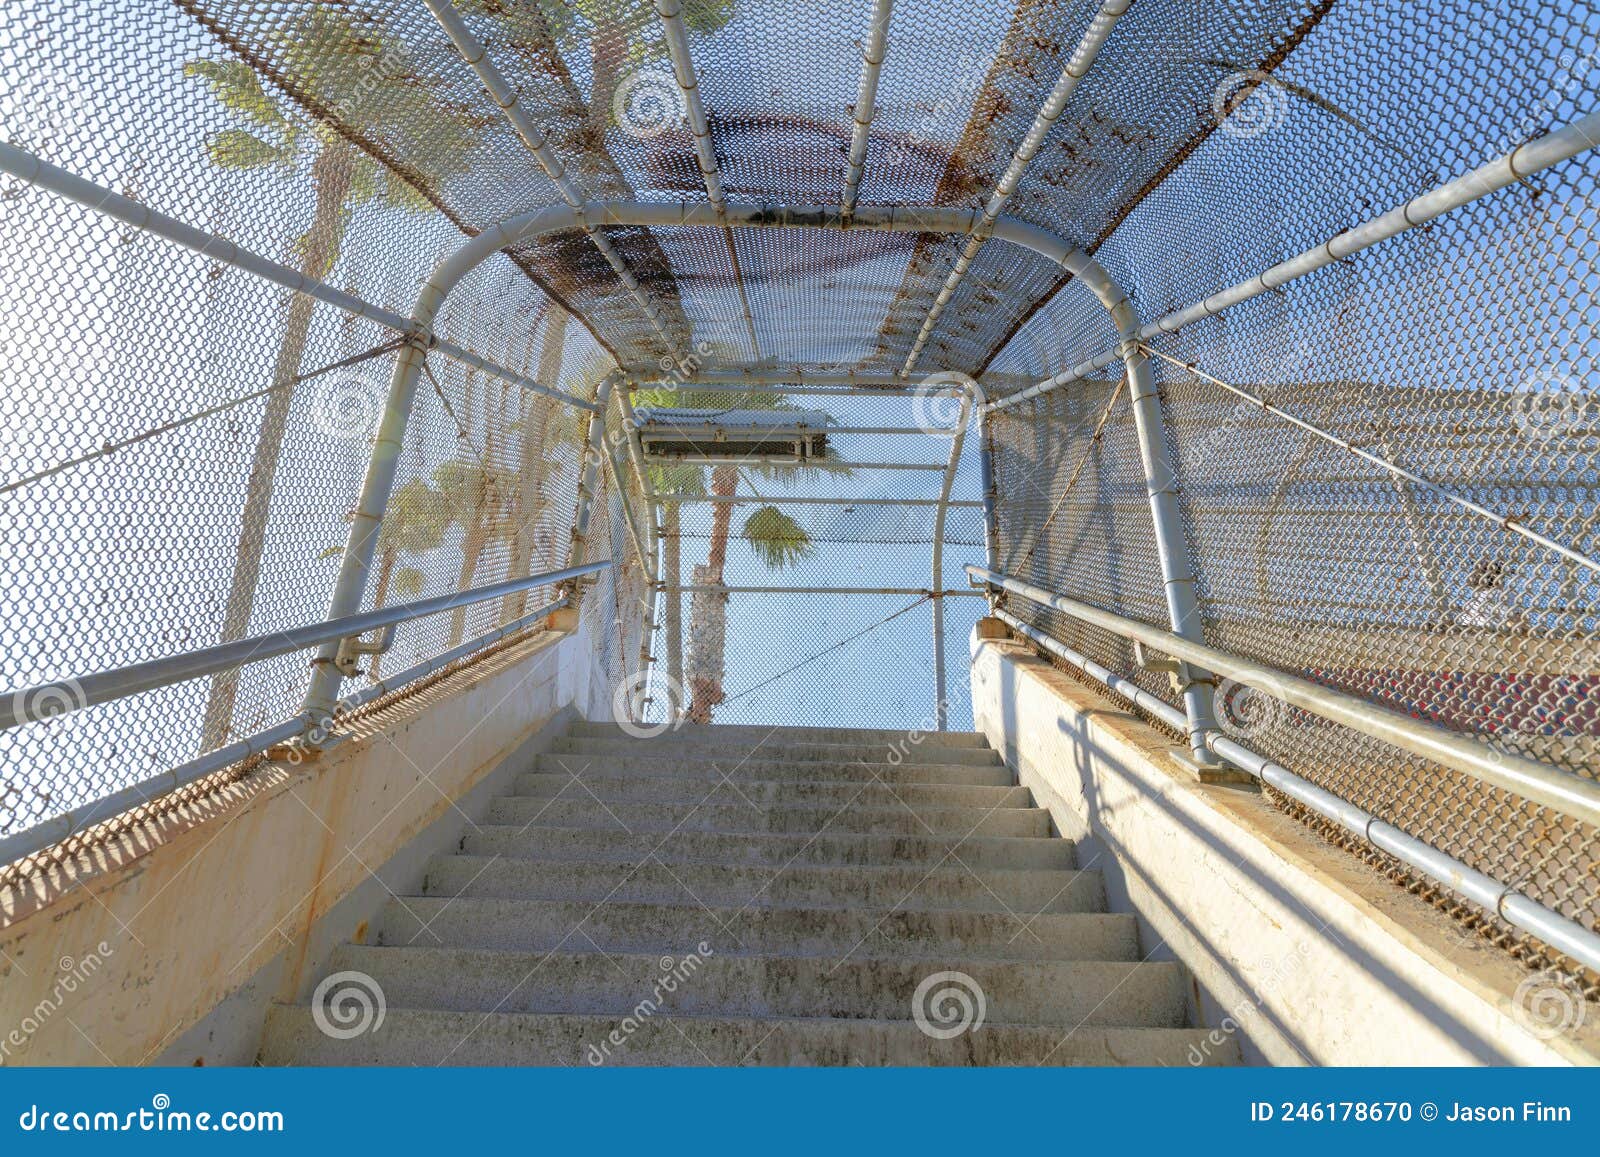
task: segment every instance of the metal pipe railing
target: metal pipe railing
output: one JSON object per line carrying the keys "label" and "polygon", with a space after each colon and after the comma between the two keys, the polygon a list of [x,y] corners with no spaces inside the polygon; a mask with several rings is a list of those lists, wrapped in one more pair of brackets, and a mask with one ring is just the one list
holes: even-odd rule
{"label": "metal pipe railing", "polygon": [[889,27],[892,19],[893,0],[875,0],[868,38],[862,46],[863,68],[855,104],[851,109],[852,134],[847,156],[845,181],[841,199],[841,213],[847,222],[855,211],[870,138],[870,129],[876,113],[876,96],[883,62],[887,52]]}
{"label": "metal pipe railing", "polygon": [[[1141,622],[1044,589],[1002,573],[970,565],[967,573],[981,582],[1205,668],[1346,727],[1592,825],[1600,826],[1600,782],[1584,779],[1548,764],[1487,746],[1470,737],[1412,717],[1392,709]],[[1207,746],[1215,750],[1215,741],[1208,735]]]}
{"label": "metal pipe railing", "polygon": [[675,79],[684,101],[684,110],[708,199],[723,219],[722,234],[754,361],[761,362],[763,355],[747,291],[741,263],[733,235],[726,222],[727,203],[709,123],[689,45],[681,0],[655,0],[655,7],[661,20]]}
{"label": "metal pipe railing", "polygon": [[[52,846],[89,827],[158,798],[304,734],[315,728],[324,728],[334,723],[298,716],[199,756],[178,766],[11,835],[0,838],[0,865],[9,864]],[[446,666],[528,628],[567,603],[563,597],[516,620],[393,675],[343,699],[338,706],[341,712],[351,711],[428,676]]]}
{"label": "metal pipe railing", "polygon": [[[1600,935],[1359,808],[1314,785],[1287,768],[1252,751],[1219,732],[1207,738],[1213,751],[1268,785],[1419,872],[1530,933],[1592,969],[1600,970]],[[1099,663],[1037,630],[1001,608],[992,613],[1011,629],[1075,667],[1178,731],[1188,722],[1185,713]]]}
{"label": "metal pipe railing", "polygon": [[[722,504],[819,505],[862,506],[940,506],[940,500],[932,498],[865,498],[820,496],[700,495],[655,493],[652,497],[658,503],[688,504],[693,503]],[[951,507],[963,507],[982,508],[982,500],[951,500],[943,505]]]}
{"label": "metal pipe railing", "polygon": [[0,141],[0,170],[30,185],[52,192],[128,225],[199,253],[205,258],[247,272],[351,314],[374,321],[467,366],[530,391],[587,409],[588,403],[501,366],[433,334],[432,324],[423,324],[303,274],[290,267],[244,249],[224,237],[205,232],[47,162],[26,151]]}
{"label": "metal pipe railing", "polygon": [[[1148,341],[1219,313],[1431,221],[1450,210],[1469,204],[1600,145],[1600,112],[1593,112],[1565,128],[1525,143],[1509,153],[1382,214],[1342,232],[1322,244],[1274,266],[1252,278],[1144,325],[1138,336]],[[1109,349],[1071,369],[990,404],[989,410],[1002,410],[1084,378],[1118,360],[1119,349]]]}
{"label": "metal pipe railing", "polygon": [[[936,729],[941,732],[948,730],[948,707],[946,695],[946,665],[943,604],[943,562],[944,532],[954,484],[973,408],[980,393],[976,382],[967,377],[961,396],[959,412],[947,464],[941,480],[941,487],[931,539],[931,588],[936,593],[932,595],[932,622],[935,671],[935,693],[934,718]],[[978,503],[987,509],[987,498]]]}
{"label": "metal pipe railing", "polygon": [[733,586],[702,584],[668,585],[662,588],[665,593],[779,594],[826,595],[837,594],[860,595],[919,595],[932,597],[936,594],[942,597],[981,597],[981,592],[966,588],[939,591],[917,588],[887,587],[753,586]]}
{"label": "metal pipe railing", "polygon": [[[247,638],[132,665],[0,693],[0,731],[34,720],[29,703],[67,704],[73,711],[213,674],[248,663],[262,661],[323,644],[335,643],[373,630],[579,577],[611,567],[611,561],[604,560],[553,572],[527,576],[451,594],[391,606],[269,634]],[[54,712],[39,718],[54,718]]]}

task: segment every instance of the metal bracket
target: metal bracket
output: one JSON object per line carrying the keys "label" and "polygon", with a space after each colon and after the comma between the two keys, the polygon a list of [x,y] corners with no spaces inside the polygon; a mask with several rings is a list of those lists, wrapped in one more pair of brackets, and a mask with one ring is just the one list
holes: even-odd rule
{"label": "metal bracket", "polygon": [[1133,644],[1135,662],[1141,670],[1168,674],[1169,684],[1174,694],[1181,696],[1193,686],[1215,686],[1215,679],[1209,676],[1196,675],[1195,670],[1187,661],[1174,658],[1155,658],[1149,648],[1136,639]]}
{"label": "metal bracket", "polygon": [[354,676],[363,673],[360,663],[362,656],[386,654],[393,646],[398,625],[392,625],[385,628],[375,641],[364,641],[361,636],[352,636],[342,639],[333,662],[336,668],[346,677]]}

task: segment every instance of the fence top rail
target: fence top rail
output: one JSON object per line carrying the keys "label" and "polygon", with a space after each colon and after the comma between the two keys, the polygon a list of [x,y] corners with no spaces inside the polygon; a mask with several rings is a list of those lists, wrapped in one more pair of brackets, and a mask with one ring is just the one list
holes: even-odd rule
{"label": "fence top rail", "polygon": [[1600,827],[1600,782],[1586,780],[1557,768],[1355,696],[1115,613],[1107,611],[1033,585],[1013,576],[968,564],[967,573],[980,584],[1003,590],[1237,681],[1297,707],[1587,823]]}
{"label": "fence top rail", "polygon": [[555,571],[537,574],[436,597],[401,604],[133,664],[0,693],[0,730],[216,673],[246,663],[257,662],[416,619],[484,602],[538,587],[576,579],[610,568],[609,559]]}

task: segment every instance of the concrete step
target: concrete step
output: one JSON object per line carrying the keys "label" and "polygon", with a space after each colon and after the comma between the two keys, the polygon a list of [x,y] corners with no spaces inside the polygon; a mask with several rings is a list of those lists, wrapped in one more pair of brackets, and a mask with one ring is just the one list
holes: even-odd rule
{"label": "concrete step", "polygon": [[746,780],[881,784],[936,784],[1013,786],[1012,773],[1003,766],[970,766],[954,764],[871,764],[700,757],[675,755],[627,756],[612,754],[597,755],[567,752],[540,754],[533,770],[586,777],[650,777],[742,782]]}
{"label": "concrete step", "polygon": [[662,776],[597,775],[586,773],[576,776],[560,772],[530,772],[517,777],[516,788],[518,795],[543,798],[598,799],[612,805],[621,801],[721,805],[739,804],[763,806],[786,805],[876,808],[965,808],[1031,807],[1034,803],[1029,789],[1019,786],[947,784],[883,784],[855,782],[738,780],[728,783],[715,778],[674,778]]}
{"label": "concrete step", "polygon": [[923,961],[831,959],[821,957],[725,956],[708,944],[664,944],[651,953],[521,952],[466,949],[344,945],[335,951],[328,972],[359,971],[377,981],[388,1007],[487,1012],[575,1013],[622,1017],[649,999],[661,1009],[692,1015],[903,1019],[911,1016],[918,987],[934,972],[959,972],[982,993],[988,1024],[1182,1027],[1186,1017],[1186,974],[1180,965],[1165,962],[1043,961],[986,961],[957,956]]}
{"label": "concrete step", "polygon": [[948,1040],[933,1039],[908,1020],[715,1018],[656,1015],[624,1027],[617,1017],[432,1011],[388,1008],[381,1027],[347,1040],[333,1039],[318,1029],[307,1006],[277,1006],[270,1012],[260,1062],[266,1065],[577,1065],[768,1066],[1095,1065],[1183,1066],[1191,1063],[1234,1064],[1239,1060],[1235,1042],[1207,1045],[1207,1030],[1082,1026],[1069,1031],[1055,1026],[1017,1026],[989,1023]]}
{"label": "concrete step", "polygon": [[950,764],[990,767],[1002,765],[1001,756],[987,748],[975,748],[883,743],[841,744],[747,742],[727,743],[681,740],[663,744],[648,740],[569,737],[557,741],[553,748],[554,753],[596,756],[613,755],[642,758],[649,754],[670,752],[671,758],[697,757],[737,762],[748,757],[791,762],[854,763],[916,763],[926,765]]}
{"label": "concrete step", "polygon": [[1036,913],[1101,912],[1105,907],[1104,883],[1099,871],[978,869],[970,872],[952,861],[930,871],[924,867],[821,867],[797,863],[785,867],[673,864],[642,860],[628,863],[506,858],[502,856],[453,855],[435,857],[429,864],[423,891],[428,895],[615,903],[656,903],[765,908],[824,907],[843,909],[915,909],[1015,913],[1025,918]]}
{"label": "concrete step", "polygon": [[913,732],[903,729],[860,728],[713,724],[709,726],[686,724],[657,736],[642,739],[625,733],[614,723],[579,721],[572,726],[568,734],[575,738],[625,739],[640,743],[698,743],[723,746],[802,743],[838,745],[901,744],[914,749],[925,746],[988,748],[986,736],[975,732]]}
{"label": "concrete step", "polygon": [[814,865],[958,867],[1027,868],[1073,868],[1074,846],[1066,840],[1030,837],[976,836],[924,836],[731,834],[693,831],[628,833],[620,830],[579,829],[486,825],[469,830],[460,849],[470,854],[551,860],[582,860],[638,864],[650,859],[666,864],[690,863],[755,866]]}
{"label": "concrete step", "polygon": [[504,797],[493,801],[487,814],[488,823],[502,825],[600,829],[628,833],[694,831],[729,833],[749,832],[807,834],[824,832],[921,836],[999,836],[1044,837],[1050,834],[1049,814],[1038,808],[991,809],[914,807],[870,808],[851,806],[777,806],[738,802],[727,804],[605,802],[578,791],[571,798]]}
{"label": "concrete step", "polygon": [[948,911],[706,907],[696,903],[680,904],[609,902],[599,907],[588,901],[529,901],[465,897],[412,896],[390,900],[371,929],[370,943],[388,946],[439,946],[531,952],[594,947],[606,952],[650,953],[663,945],[715,944],[722,954],[818,956],[830,959],[926,959],[944,956],[991,960],[1137,960],[1138,946],[1136,920],[1128,914],[961,912]]}

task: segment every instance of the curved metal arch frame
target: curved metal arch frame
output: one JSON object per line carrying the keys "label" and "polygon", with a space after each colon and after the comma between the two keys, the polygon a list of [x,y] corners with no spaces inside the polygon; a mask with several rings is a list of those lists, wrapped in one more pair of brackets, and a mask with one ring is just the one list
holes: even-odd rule
{"label": "curved metal arch frame", "polygon": [[[1031,251],[1062,267],[1106,308],[1119,337],[1117,349],[1127,373],[1169,619],[1175,634],[1203,642],[1196,581],[1177,498],[1176,473],[1168,456],[1160,398],[1149,363],[1140,345],[1141,323],[1128,295],[1095,259],[1049,231],[1011,217],[988,218],[982,211],[930,206],[857,206],[848,215],[841,207],[776,204],[725,205],[679,202],[592,201],[518,213],[482,231],[441,262],[421,289],[411,315],[414,326],[430,328],[445,300],[467,274],[501,250],[557,232],[607,225],[643,227],[784,228],[939,233],[1003,241]],[[408,345],[396,361],[385,407],[330,605],[330,618],[355,612],[363,598],[376,545],[378,527],[392,490],[402,440],[421,370],[421,352]],[[1210,675],[1185,667],[1182,685],[1191,751],[1198,760],[1212,761],[1204,736],[1216,728]],[[311,715],[326,711],[336,701],[342,676],[336,665],[337,644],[319,651],[304,708]],[[605,397],[626,372],[619,369],[608,375],[597,392],[598,413],[591,427],[583,474],[592,481],[603,437]],[[581,490],[573,546],[580,552],[593,485]]]}

